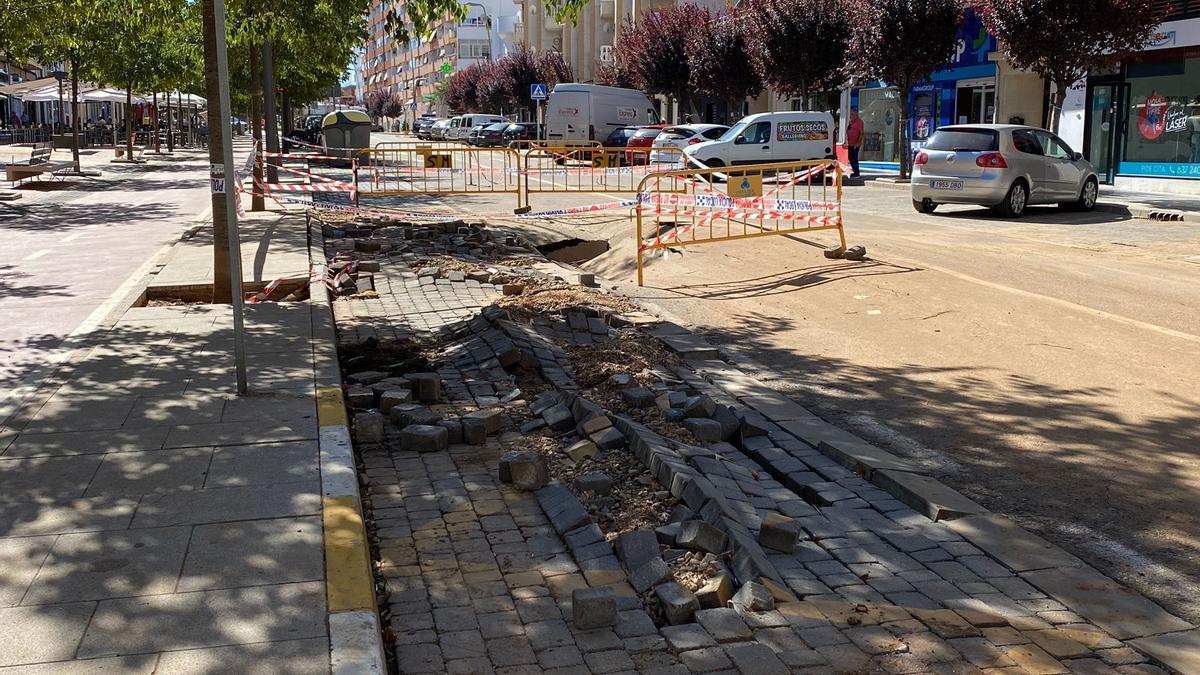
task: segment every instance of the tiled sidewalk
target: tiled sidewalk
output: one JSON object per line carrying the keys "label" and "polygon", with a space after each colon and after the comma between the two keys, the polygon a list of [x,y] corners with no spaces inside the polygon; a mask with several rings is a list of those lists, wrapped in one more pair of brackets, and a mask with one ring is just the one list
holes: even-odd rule
{"label": "tiled sidewalk", "polygon": [[308,304],[247,306],[250,397],[233,397],[232,318],[229,308],[202,305],[131,309],[81,357],[44,405],[26,410],[0,434],[0,667],[2,673],[329,672],[311,314]]}

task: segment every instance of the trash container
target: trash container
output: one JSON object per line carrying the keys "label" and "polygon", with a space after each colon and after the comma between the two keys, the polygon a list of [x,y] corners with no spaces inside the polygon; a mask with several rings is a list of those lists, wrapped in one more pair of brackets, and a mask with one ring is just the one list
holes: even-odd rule
{"label": "trash container", "polygon": [[322,121],[322,133],[325,146],[329,155],[339,157],[344,156],[348,159],[352,158],[356,150],[370,147],[371,122],[370,118],[366,113],[355,110],[339,110],[326,114]]}

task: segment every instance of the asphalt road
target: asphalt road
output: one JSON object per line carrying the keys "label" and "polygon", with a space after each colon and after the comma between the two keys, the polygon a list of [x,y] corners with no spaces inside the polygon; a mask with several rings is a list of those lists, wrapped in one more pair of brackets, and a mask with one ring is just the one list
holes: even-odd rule
{"label": "asphalt road", "polygon": [[[1108,213],[1075,213],[1039,206],[1019,220],[1001,219],[978,207],[943,207],[932,217],[913,212],[907,192],[861,185],[845,190],[846,230],[850,243],[868,246],[868,261],[826,261],[817,247],[835,241],[827,232],[698,246],[649,263],[645,289],[635,286],[633,224],[626,208],[569,218],[526,220],[492,217],[542,243],[574,238],[608,241],[612,250],[585,264],[608,281],[711,337],[740,363],[820,414],[900,455],[916,458],[942,479],[996,512],[1007,514],[1192,621],[1200,620],[1200,352],[1200,231],[1195,224],[1135,220]],[[466,217],[509,212],[512,195],[442,197],[394,197],[363,202],[415,208],[429,207]],[[630,198],[626,191],[601,194],[533,194],[534,211]]]}
{"label": "asphalt road", "polygon": [[69,178],[61,182],[26,183],[16,190],[23,196],[16,202],[0,202],[0,231],[5,243],[0,261],[0,411],[15,398],[13,393],[40,379],[65,338],[104,311],[104,303],[163,245],[178,238],[208,207],[207,158],[195,153],[179,153],[169,158],[155,158],[142,165],[119,165],[107,163],[113,154],[109,151],[83,157],[83,165],[101,170],[101,177]]}

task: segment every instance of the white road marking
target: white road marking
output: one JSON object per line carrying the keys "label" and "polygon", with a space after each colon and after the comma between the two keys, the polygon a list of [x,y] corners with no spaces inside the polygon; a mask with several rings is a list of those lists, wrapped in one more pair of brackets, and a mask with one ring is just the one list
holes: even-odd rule
{"label": "white road marking", "polygon": [[65,243],[71,242],[79,238],[83,235],[83,232],[77,232],[63,238],[61,241]]}
{"label": "white road marking", "polygon": [[857,300],[864,300],[869,298],[872,296],[866,295],[856,295],[852,297]]}
{"label": "white road marking", "polygon": [[51,253],[51,249],[42,249],[31,254],[23,258],[22,257],[22,261],[32,261],[40,258],[50,253]]}
{"label": "white road marking", "polygon": [[878,315],[882,314],[882,310],[868,310],[866,313],[869,315]]}
{"label": "white road marking", "polygon": [[1063,299],[1007,286],[975,277],[940,266],[901,257],[891,256],[892,261],[918,266],[986,287],[1024,297],[1046,302],[1100,318],[1147,330],[1171,337],[1200,344],[1200,336],[1100,310]]}

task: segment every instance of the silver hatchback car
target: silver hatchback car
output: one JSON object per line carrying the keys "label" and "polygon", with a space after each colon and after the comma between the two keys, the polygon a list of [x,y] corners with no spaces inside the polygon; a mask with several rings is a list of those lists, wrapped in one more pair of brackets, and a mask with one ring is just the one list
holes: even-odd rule
{"label": "silver hatchback car", "polygon": [[1039,128],[1020,125],[979,124],[946,126],[938,129],[914,158],[911,193],[914,208],[923,213],[931,213],[942,203],[975,204],[991,207],[1004,216],[1019,217],[1032,204],[1056,204],[1086,210],[1094,209],[1098,195],[1098,180],[1092,165],[1051,132]]}

